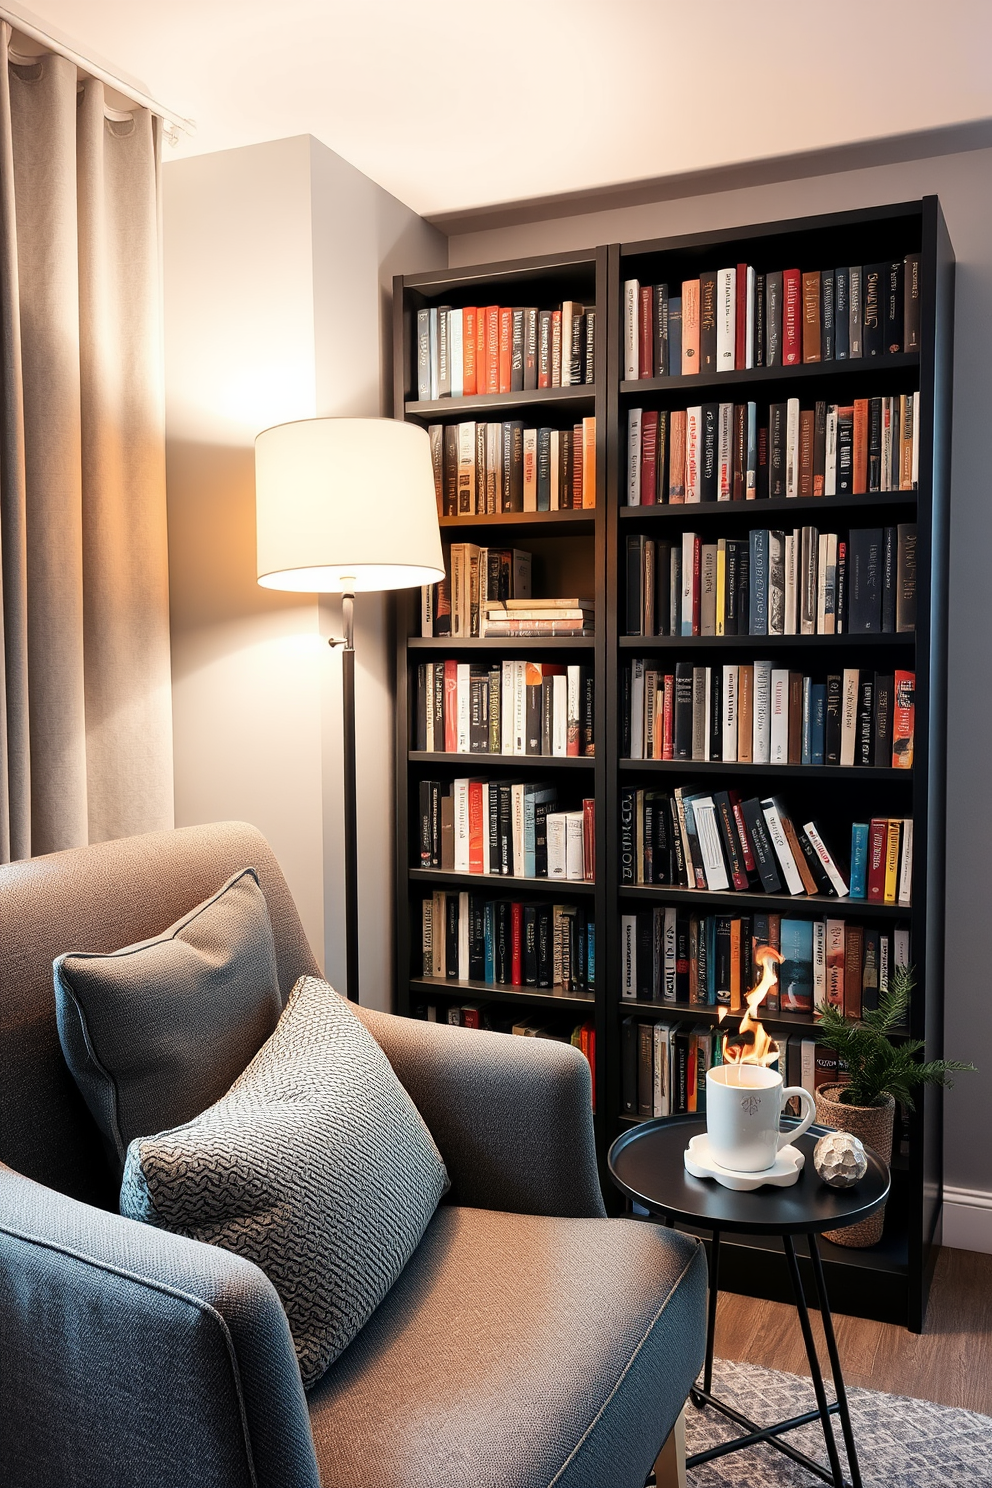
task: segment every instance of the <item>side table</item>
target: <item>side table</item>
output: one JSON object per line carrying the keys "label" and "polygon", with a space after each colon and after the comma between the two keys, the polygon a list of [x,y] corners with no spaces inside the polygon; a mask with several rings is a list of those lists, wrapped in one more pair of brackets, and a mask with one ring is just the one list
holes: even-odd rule
{"label": "side table", "polygon": [[[702,1386],[694,1388],[690,1396],[695,1406],[709,1405],[744,1429],[745,1434],[687,1458],[687,1468],[764,1441],[835,1488],[849,1488],[842,1471],[830,1416],[838,1414],[850,1471],[850,1488],[863,1488],[817,1238],[818,1234],[858,1223],[879,1208],[889,1195],[890,1179],[887,1165],[869,1148],[867,1175],[851,1189],[839,1190],[823,1184],[814,1171],[811,1152],[826,1128],[813,1126],[796,1143],[807,1159],[798,1181],[789,1188],[766,1187],[742,1193],[728,1189],[713,1180],[693,1177],[684,1168],[683,1155],[690,1138],[706,1129],[705,1119],[693,1115],[648,1120],[618,1137],[609,1153],[609,1170],[619,1189],[669,1226],[679,1222],[711,1232],[706,1350]],[[785,1254],[812,1379],[817,1409],[764,1428],[711,1394],[721,1234],[725,1232],[780,1236]],[[828,1404],[794,1244],[795,1235],[806,1235],[817,1300],[823,1326],[837,1401]],[[820,1419],[829,1463],[829,1471],[781,1438],[784,1433]]]}

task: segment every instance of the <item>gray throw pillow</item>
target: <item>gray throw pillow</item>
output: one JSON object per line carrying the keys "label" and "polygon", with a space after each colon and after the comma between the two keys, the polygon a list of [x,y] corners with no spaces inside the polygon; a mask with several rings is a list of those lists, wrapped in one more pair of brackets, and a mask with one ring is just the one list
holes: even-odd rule
{"label": "gray throw pillow", "polygon": [[312,1386],[362,1328],[409,1261],[449,1183],[444,1163],[421,1116],[380,1049],[343,999],[318,977],[299,978],[274,1033],[222,1100],[182,1127],[133,1141],[127,1153],[119,1207],[122,1214],[229,1250],[256,1263],[271,1279],[287,1313],[304,1385]]}
{"label": "gray throw pillow", "polygon": [[266,903],[254,868],[246,868],[160,935],[110,953],[67,952],[54,961],[57,1025],[65,1059],[119,1169],[132,1138],[184,1123],[222,1096],[276,1026],[281,1008],[274,941]]}

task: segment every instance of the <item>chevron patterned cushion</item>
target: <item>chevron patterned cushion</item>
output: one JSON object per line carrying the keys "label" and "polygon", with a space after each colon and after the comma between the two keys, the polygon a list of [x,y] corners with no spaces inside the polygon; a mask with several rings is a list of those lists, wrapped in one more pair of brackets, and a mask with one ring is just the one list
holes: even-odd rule
{"label": "chevron patterned cushion", "polygon": [[225,1096],[188,1124],[130,1143],[119,1204],[123,1215],[235,1252],[259,1265],[272,1281],[286,1310],[305,1387],[314,1384],[365,1324],[409,1261],[449,1183],[444,1163],[423,1120],[380,1049],[342,998],[317,977],[300,977],[275,1030]]}

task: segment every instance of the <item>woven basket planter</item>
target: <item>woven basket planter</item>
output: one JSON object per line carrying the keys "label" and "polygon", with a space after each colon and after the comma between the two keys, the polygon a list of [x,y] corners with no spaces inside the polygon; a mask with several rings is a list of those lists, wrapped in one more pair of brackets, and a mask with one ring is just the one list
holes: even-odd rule
{"label": "woven basket planter", "polygon": [[[844,1104],[838,1099],[844,1087],[838,1084],[820,1087],[816,1094],[816,1124],[847,1132],[857,1137],[867,1147],[871,1147],[889,1165],[892,1153],[895,1103],[890,1096],[884,1106],[862,1107]],[[879,1242],[883,1233],[885,1205],[861,1223],[842,1229],[824,1232],[825,1238],[835,1244],[851,1248],[867,1248]]]}

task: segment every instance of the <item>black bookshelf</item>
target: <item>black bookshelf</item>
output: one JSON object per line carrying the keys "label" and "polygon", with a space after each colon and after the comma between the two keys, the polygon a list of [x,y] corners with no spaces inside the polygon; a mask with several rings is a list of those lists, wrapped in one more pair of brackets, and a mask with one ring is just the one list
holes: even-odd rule
{"label": "black bookshelf", "polygon": [[[530,548],[557,572],[593,575],[596,605],[595,639],[426,641],[419,637],[419,595],[400,595],[397,607],[396,1007],[403,1014],[429,999],[463,998],[594,1013],[597,1049],[597,1137],[600,1154],[629,1122],[621,1113],[620,1034],[625,1015],[712,1021],[715,1009],[621,999],[620,919],[640,904],[837,917],[883,928],[907,923],[917,981],[907,1034],[926,1039],[928,1058],[942,1054],[947,549],[954,258],[936,199],[396,279],[394,299],[395,413],[423,424],[512,415],[554,423],[594,412],[597,419],[597,505],[595,510],[442,518],[442,540],[511,540]],[[552,657],[560,650],[595,666],[595,759],[528,759],[525,771],[555,776],[596,799],[595,883],[487,877],[411,869],[417,780],[472,774],[506,779],[525,763],[511,756],[420,754],[413,747],[410,705],[420,652]],[[673,536],[686,528],[714,538],[777,522],[864,527],[917,521],[917,627],[914,635],[635,637],[624,635],[624,547],[629,532]],[[638,653],[658,659],[671,652],[704,664],[731,657],[816,658],[815,665],[898,666],[916,670],[914,769],[634,760],[621,757],[620,673]],[[705,270],[745,261],[761,269],[873,262],[921,253],[922,350],[867,360],[622,381],[623,281],[676,284]],[[798,397],[839,401],[918,389],[921,393],[918,489],[853,496],[625,507],[627,411],[633,406],[681,408],[703,389],[728,400]],[[914,857],[911,907],[800,896],[620,885],[618,791],[632,784],[672,787],[698,776],[713,777],[715,789],[755,781],[755,793],[781,788],[787,800],[816,798],[818,819],[828,824],[886,814],[913,818]],[[597,305],[597,385],[473,398],[411,402],[411,354],[416,310],[430,304],[556,303],[568,297]],[[581,899],[595,912],[597,957],[595,1000],[430,979],[419,975],[419,902],[431,885],[504,891],[530,899]],[[823,1245],[834,1309],[921,1329],[939,1235],[942,1180],[940,1090],[922,1096],[894,1158],[894,1184],[883,1242],[866,1252]],[[722,1275],[728,1287],[775,1299],[789,1296],[782,1256],[763,1242],[740,1238],[723,1246]],[[784,1013],[765,1019],[772,1031],[813,1031],[813,1018]]]}

